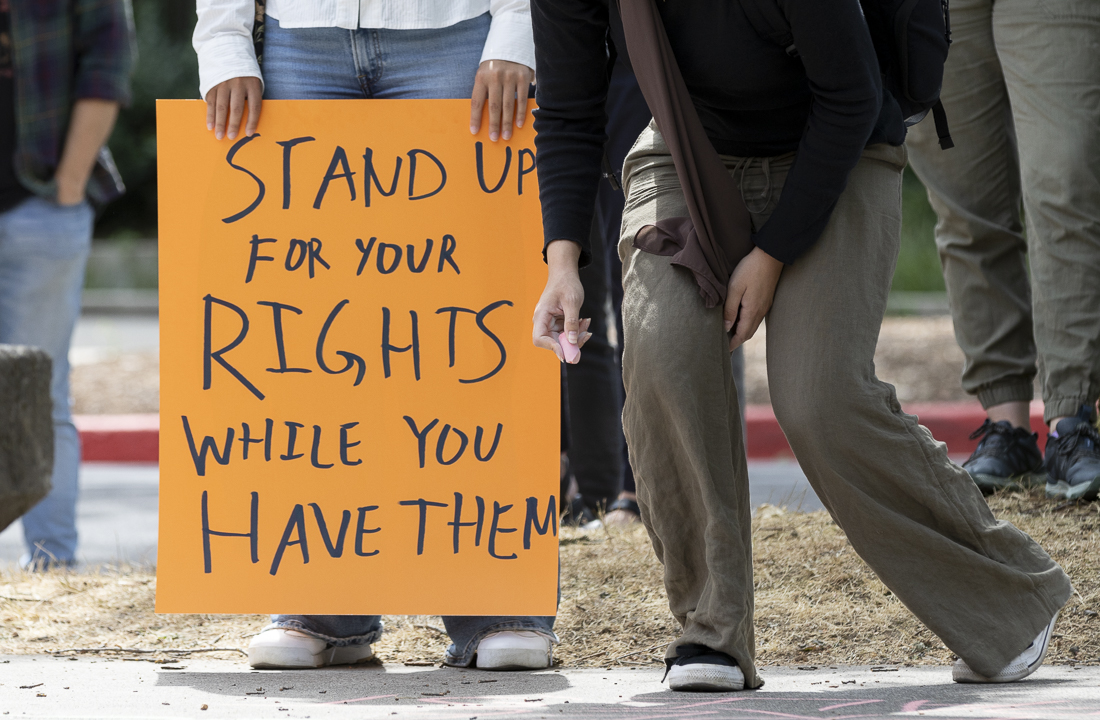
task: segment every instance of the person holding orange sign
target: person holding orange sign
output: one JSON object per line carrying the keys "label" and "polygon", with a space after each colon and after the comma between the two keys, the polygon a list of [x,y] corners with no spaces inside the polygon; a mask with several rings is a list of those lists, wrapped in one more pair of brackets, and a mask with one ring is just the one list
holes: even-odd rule
{"label": "person holding orange sign", "polygon": [[[199,58],[200,91],[208,106],[207,126],[219,138],[236,139],[244,119],[244,135],[256,133],[263,99],[471,98],[470,131],[478,134],[487,105],[490,141],[507,140],[526,119],[529,89],[534,77],[534,55],[528,0],[439,0],[414,4],[392,0],[339,3],[335,1],[268,0],[266,8],[249,0],[199,0],[193,43]],[[374,656],[370,645],[382,636],[381,616],[274,615],[271,624],[250,642],[249,663],[256,668],[299,668],[365,662]],[[452,642],[444,660],[447,665],[488,669],[540,669],[551,665],[554,617],[455,617],[442,618]],[[261,37],[257,20],[262,24],[262,73],[254,39]]]}

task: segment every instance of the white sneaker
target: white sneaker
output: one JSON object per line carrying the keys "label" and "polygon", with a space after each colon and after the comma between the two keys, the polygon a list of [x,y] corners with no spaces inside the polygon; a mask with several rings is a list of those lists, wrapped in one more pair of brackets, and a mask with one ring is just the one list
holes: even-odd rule
{"label": "white sneaker", "polygon": [[488,634],[480,642],[477,649],[476,668],[481,669],[508,670],[545,669],[552,665],[552,645],[550,639],[538,633],[530,631],[501,631]]}
{"label": "white sneaker", "polygon": [[686,664],[675,664],[669,670],[667,676],[670,689],[680,691],[695,691],[716,692],[739,691],[744,689],[744,676],[742,670],[736,666],[698,662]]}
{"label": "white sneaker", "polygon": [[283,669],[316,668],[332,665],[353,664],[369,660],[374,656],[370,644],[341,647],[334,647],[325,641],[295,630],[269,626],[251,640],[248,650],[249,663],[251,667],[261,669]]}
{"label": "white sneaker", "polygon": [[1034,672],[1042,663],[1049,646],[1058,612],[1054,616],[1049,623],[1026,649],[995,675],[990,677],[983,676],[972,670],[962,659],[958,659],[953,666],[952,679],[958,683],[1002,683],[1015,682],[1025,678]]}

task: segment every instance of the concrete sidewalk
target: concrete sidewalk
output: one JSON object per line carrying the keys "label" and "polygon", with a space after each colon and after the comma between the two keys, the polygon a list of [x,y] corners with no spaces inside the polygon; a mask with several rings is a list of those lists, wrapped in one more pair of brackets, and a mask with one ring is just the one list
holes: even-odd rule
{"label": "concrete sidewalk", "polygon": [[12,656],[0,658],[0,707],[5,716],[64,718],[392,718],[482,720],[488,718],[584,718],[654,720],[667,718],[766,719],[871,718],[891,717],[1035,719],[1054,720],[1100,716],[1100,668],[1045,667],[1023,683],[981,686],[953,684],[947,668],[872,668],[866,667],[762,668],[766,686],[759,691],[722,694],[673,693],[660,683],[662,671],[653,667],[634,670],[553,670],[529,673],[497,673],[469,670],[382,665],[307,671],[252,671],[242,662],[196,660],[170,665],[97,659]]}

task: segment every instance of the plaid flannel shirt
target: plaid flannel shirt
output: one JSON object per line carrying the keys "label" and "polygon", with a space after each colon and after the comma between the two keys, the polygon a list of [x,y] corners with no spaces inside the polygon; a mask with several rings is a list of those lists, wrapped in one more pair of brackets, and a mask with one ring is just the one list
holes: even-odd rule
{"label": "plaid flannel shirt", "polygon": [[[54,175],[60,160],[74,101],[82,99],[105,99],[128,105],[130,98],[130,78],[135,52],[131,0],[10,0],[17,142],[15,156],[15,168],[18,178],[28,189],[41,196],[51,198],[57,196]],[[109,152],[103,147],[86,191],[92,202],[103,202],[120,194],[122,187]]]}

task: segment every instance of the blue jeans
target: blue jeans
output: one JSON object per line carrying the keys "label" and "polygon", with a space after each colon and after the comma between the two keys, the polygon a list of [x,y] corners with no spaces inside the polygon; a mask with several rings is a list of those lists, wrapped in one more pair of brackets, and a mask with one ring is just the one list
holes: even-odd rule
{"label": "blue jeans", "polygon": [[[283,29],[273,17],[266,18],[263,64],[265,99],[429,99],[470,98],[491,19],[487,13],[447,28],[423,30],[313,28]],[[530,630],[557,641],[552,629],[555,617],[446,616],[442,619],[452,642],[445,655],[446,664],[466,667],[472,663],[479,641],[490,633],[505,630]],[[380,616],[272,615],[274,626],[298,630],[339,647],[377,642],[384,630]]]}
{"label": "blue jeans", "polygon": [[25,566],[38,563],[73,563],[78,538],[75,521],[80,453],[80,441],[70,413],[68,353],[73,330],[80,311],[84,271],[91,244],[94,213],[87,203],[66,208],[39,197],[32,197],[0,214],[0,343],[36,346],[49,354],[53,364],[51,384],[52,412],[55,430],[55,453],[51,492],[21,518],[27,551],[20,562]]}
{"label": "blue jeans", "polygon": [[283,29],[273,17],[266,17],[263,59],[264,99],[445,99],[470,97],[491,20],[489,12],[446,28],[421,30],[312,28]]}

